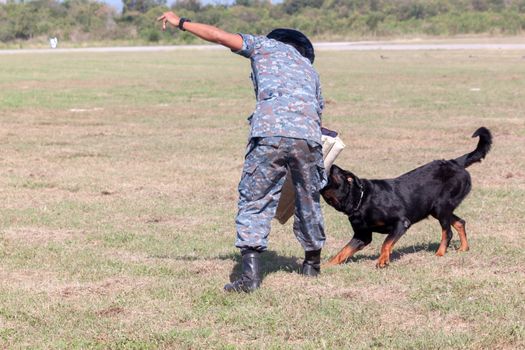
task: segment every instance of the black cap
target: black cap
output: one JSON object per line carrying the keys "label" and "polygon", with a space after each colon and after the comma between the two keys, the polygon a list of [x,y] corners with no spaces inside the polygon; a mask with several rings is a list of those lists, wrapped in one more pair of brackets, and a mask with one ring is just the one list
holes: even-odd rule
{"label": "black cap", "polygon": [[278,28],[271,31],[267,36],[269,39],[273,39],[294,46],[298,50],[300,54],[306,58],[313,64],[315,57],[314,50],[313,46],[308,37],[299,31],[292,29],[282,28]]}

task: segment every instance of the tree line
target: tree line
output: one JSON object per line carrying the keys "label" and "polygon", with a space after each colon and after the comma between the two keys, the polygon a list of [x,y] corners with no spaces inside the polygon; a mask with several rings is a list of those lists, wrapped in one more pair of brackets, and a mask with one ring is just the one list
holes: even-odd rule
{"label": "tree line", "polygon": [[[462,34],[490,34],[515,35],[525,32],[525,0],[287,0],[273,5],[270,0],[237,0],[230,5],[204,5],[198,0],[178,0],[171,8],[179,14],[197,21],[218,26],[228,31],[265,34],[275,27],[287,27],[298,28],[316,40],[337,40],[382,37],[393,37],[417,35],[448,36]],[[191,43],[197,40],[194,36],[174,29],[162,33],[154,19],[167,9],[166,0],[124,0],[121,14],[106,4],[92,0],[47,0],[19,1],[7,0],[6,4],[0,4],[0,41],[5,43],[58,37],[61,41],[84,42],[119,40],[128,41],[175,43]]]}

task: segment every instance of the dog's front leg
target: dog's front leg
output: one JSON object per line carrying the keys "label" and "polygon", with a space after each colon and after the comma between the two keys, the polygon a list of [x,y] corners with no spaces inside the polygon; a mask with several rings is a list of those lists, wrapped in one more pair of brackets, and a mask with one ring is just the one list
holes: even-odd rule
{"label": "dog's front leg", "polygon": [[377,263],[376,262],[376,267],[383,268],[389,265],[391,253],[395,244],[407,230],[411,223],[406,219],[399,221],[396,226],[393,232],[389,234],[383,243],[381,250],[380,256]]}
{"label": "dog's front leg", "polygon": [[390,255],[393,249],[393,247],[396,242],[399,238],[399,237],[394,234],[394,233],[390,233],[382,244],[380,256],[377,263],[376,262],[376,267],[381,268],[387,267],[389,265],[390,259]]}
{"label": "dog's front leg", "polygon": [[368,245],[372,240],[372,232],[361,232],[353,236],[351,240],[337,255],[330,259],[327,263],[323,264],[323,267],[326,267],[340,264],[345,262],[352,257],[355,253],[359,251]]}

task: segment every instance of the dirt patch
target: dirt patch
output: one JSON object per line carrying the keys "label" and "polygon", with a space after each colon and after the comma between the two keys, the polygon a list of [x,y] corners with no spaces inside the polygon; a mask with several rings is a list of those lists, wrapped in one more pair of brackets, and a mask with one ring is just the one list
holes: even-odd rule
{"label": "dirt patch", "polygon": [[142,215],[138,217],[138,222],[142,222],[148,224],[161,224],[169,226],[176,227],[182,230],[203,225],[208,222],[205,218],[196,217],[190,216],[162,216],[150,215],[142,216]]}
{"label": "dirt patch", "polygon": [[84,297],[92,295],[97,296],[114,295],[125,292],[129,292],[149,286],[152,282],[147,278],[136,278],[120,277],[108,278],[94,282],[87,282],[83,283],[79,282],[74,283],[61,280],[57,274],[49,271],[41,270],[31,270],[27,269],[23,270],[10,271],[0,268],[0,280],[7,286],[13,289],[21,289],[27,291],[42,293],[47,293],[50,295],[57,295],[63,298]]}
{"label": "dirt patch", "polygon": [[186,263],[186,268],[190,274],[195,275],[205,276],[214,275],[222,275],[226,276],[230,273],[232,268],[231,261],[227,260],[222,260],[216,259],[214,260],[198,260]]}
{"label": "dirt patch", "polygon": [[97,315],[103,317],[113,317],[121,314],[125,312],[124,308],[120,307],[109,307],[96,312]]}
{"label": "dirt patch", "polygon": [[147,279],[133,279],[122,277],[120,278],[108,278],[98,282],[78,283],[66,285],[63,285],[57,288],[56,292],[62,297],[66,298],[77,297],[85,297],[91,295],[97,295],[101,296],[118,294],[124,292],[130,292],[136,289],[144,288],[150,284]]}

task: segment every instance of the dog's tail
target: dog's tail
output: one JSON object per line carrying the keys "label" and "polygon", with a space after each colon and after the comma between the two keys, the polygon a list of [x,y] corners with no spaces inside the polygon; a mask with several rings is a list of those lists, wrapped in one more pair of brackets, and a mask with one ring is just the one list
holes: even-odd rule
{"label": "dog's tail", "polygon": [[486,127],[481,127],[475,131],[472,137],[479,137],[478,145],[475,150],[458,158],[455,159],[456,162],[465,168],[466,168],[474,163],[479,162],[484,158],[491,149],[492,141],[492,137],[491,133]]}

